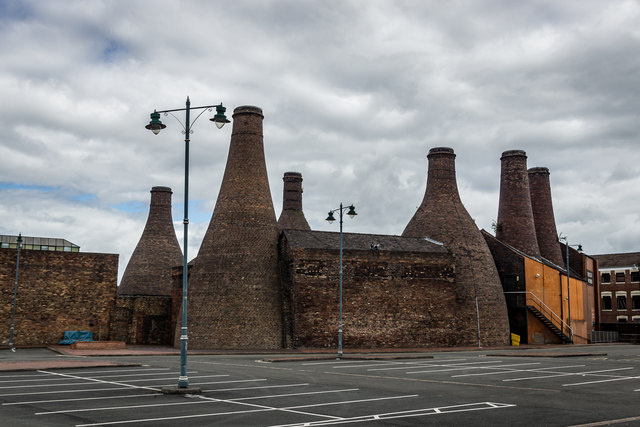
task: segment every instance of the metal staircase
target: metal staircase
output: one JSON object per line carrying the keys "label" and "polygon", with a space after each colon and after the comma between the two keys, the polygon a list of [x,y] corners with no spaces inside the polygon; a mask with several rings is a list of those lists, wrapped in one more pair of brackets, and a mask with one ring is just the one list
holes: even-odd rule
{"label": "metal staircase", "polygon": [[564,344],[572,342],[572,338],[564,333],[562,330],[533,305],[526,305],[527,309],[538,319],[552,332],[559,338]]}
{"label": "metal staircase", "polygon": [[539,320],[562,341],[562,343],[573,343],[573,332],[571,327],[566,323],[541,300],[533,293],[528,291],[511,291],[504,294],[524,294],[525,296],[526,302],[519,307],[526,306],[527,310],[535,316]]}

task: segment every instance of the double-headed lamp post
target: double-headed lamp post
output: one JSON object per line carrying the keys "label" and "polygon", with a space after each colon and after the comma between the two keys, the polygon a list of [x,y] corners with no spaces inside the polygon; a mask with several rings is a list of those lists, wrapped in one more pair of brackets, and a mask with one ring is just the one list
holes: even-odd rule
{"label": "double-headed lamp post", "polygon": [[20,232],[17,238],[17,253],[16,270],[15,277],[13,298],[11,323],[10,330],[9,347],[12,351],[16,351],[13,344],[14,332],[15,316],[17,296],[18,280],[19,269],[20,257],[20,252],[22,245],[22,238]]}
{"label": "double-headed lamp post", "polygon": [[328,216],[326,219],[329,223],[333,223],[335,221],[334,212],[339,212],[339,224],[340,226],[339,239],[339,311],[338,346],[338,358],[341,358],[343,354],[342,347],[343,321],[342,323],[342,305],[343,265],[343,212],[348,209],[347,215],[353,219],[357,214],[353,205],[344,208],[342,203],[340,203],[340,208],[329,211]]}
{"label": "double-headed lamp post", "polygon": [[[561,235],[558,239],[565,242],[566,254],[566,263],[567,285],[567,325],[571,328],[571,317],[570,294],[570,275],[569,252],[569,247],[573,246],[577,247],[578,252],[582,252],[582,244],[574,245],[569,245],[568,238]],[[572,329],[569,329],[570,338],[572,342]]]}
{"label": "double-headed lamp post", "polygon": [[[180,366],[180,374],[178,382],[178,388],[189,388],[189,383],[187,373],[187,309],[188,269],[188,226],[189,222],[188,217],[189,149],[190,135],[192,132],[192,126],[205,111],[211,111],[216,107],[216,115],[210,119],[219,129],[229,122],[225,115],[226,108],[221,104],[196,107],[191,107],[189,97],[186,98],[186,107],[177,109],[159,111],[155,110],[150,114],[151,122],[145,127],[157,135],[160,131],[167,127],[160,120],[160,113],[171,114],[182,125],[185,138],[185,168],[184,191],[184,221],[183,274],[182,316]],[[172,112],[185,111],[185,121],[183,124]],[[191,110],[202,110],[195,119],[191,122],[190,115]]]}

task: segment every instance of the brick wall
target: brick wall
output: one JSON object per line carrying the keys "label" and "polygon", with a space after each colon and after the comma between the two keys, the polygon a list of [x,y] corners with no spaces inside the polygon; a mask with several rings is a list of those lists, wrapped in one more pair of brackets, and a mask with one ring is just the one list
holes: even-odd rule
{"label": "brick wall", "polygon": [[[449,254],[432,254],[363,250],[359,251],[345,250],[343,256],[343,345],[346,352],[349,348],[398,347],[430,347],[455,345],[455,335],[452,330],[455,324],[455,277],[453,257]],[[285,238],[281,243],[281,254],[285,303],[285,324],[289,328],[286,332],[289,347],[337,348],[339,297],[338,287],[339,253],[337,249],[329,250],[301,248],[291,249]]]}
{"label": "brick wall", "polygon": [[[114,308],[117,284],[118,255],[113,254],[52,252],[47,251],[21,250],[20,259],[14,338],[14,344],[20,346],[57,344],[62,338],[65,330],[87,330],[93,332],[95,338],[109,339],[110,320]],[[0,333],[2,344],[8,343],[16,265],[16,249],[0,249],[0,324],[7,326]]]}
{"label": "brick wall", "polygon": [[111,340],[123,341],[129,344],[170,345],[173,331],[171,320],[171,308],[172,298],[167,296],[124,296],[120,295],[116,298],[114,311],[111,321]]}

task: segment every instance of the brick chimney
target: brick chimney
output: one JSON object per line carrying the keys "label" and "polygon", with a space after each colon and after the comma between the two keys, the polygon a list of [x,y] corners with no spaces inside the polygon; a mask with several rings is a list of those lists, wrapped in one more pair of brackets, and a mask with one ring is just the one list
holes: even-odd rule
{"label": "brick chimney", "polygon": [[298,172],[285,172],[283,179],[284,183],[283,194],[283,208],[278,223],[278,228],[282,230],[287,229],[310,230],[310,227],[304,215],[302,208],[302,195],[303,191],[302,186],[302,175]]}
{"label": "brick chimney", "polygon": [[190,274],[188,319],[189,345],[193,349],[220,348],[274,349],[282,347],[281,303],[277,253],[277,224],[268,179],[263,146],[263,114],[260,108],[252,106],[242,106],[235,109],[233,117],[233,127],[227,162],[220,190],[211,220]]}
{"label": "brick chimney", "polygon": [[536,257],[541,256],[537,240],[530,195],[526,161],[527,157],[525,151],[519,150],[510,150],[502,153],[501,162],[501,171],[499,205],[496,227],[496,238],[522,251],[528,255]]}
{"label": "brick chimney", "polygon": [[564,265],[561,246],[558,241],[558,237],[552,202],[551,190],[550,188],[549,169],[545,167],[537,167],[528,169],[528,175],[530,195],[538,245],[542,256],[552,262],[560,266]]}
{"label": "brick chimney", "polygon": [[172,190],[168,187],[156,186],[151,189],[151,197],[149,213],[143,233],[128,263],[117,292],[122,295],[170,295],[172,283],[171,268],[180,265],[183,261],[183,255],[176,236],[172,218],[171,207]]}
{"label": "brick chimney", "polygon": [[[436,147],[429,151],[427,185],[423,201],[401,235],[408,237],[427,237],[443,242],[445,246],[456,258],[456,324],[453,329],[459,332],[454,345],[478,345],[478,312],[480,320],[480,344],[484,346],[507,344],[509,339],[509,321],[502,286],[490,251],[482,235],[461,201],[457,187],[454,150],[446,147]],[[478,306],[476,311],[476,297]]]}

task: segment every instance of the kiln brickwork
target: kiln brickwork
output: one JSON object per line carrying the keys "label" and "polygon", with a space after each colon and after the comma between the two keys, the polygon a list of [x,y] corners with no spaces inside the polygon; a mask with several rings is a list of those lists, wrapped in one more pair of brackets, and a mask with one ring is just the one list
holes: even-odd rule
{"label": "kiln brickwork", "polygon": [[[429,242],[422,238],[343,233],[343,348],[416,347],[450,346],[456,344],[456,336],[452,332],[456,314],[450,308],[455,305],[455,272],[453,256],[442,246]],[[290,347],[337,348],[339,293],[338,289],[339,255],[339,233],[285,230],[280,245],[284,287],[288,302],[285,314]],[[378,249],[371,249],[372,244]]]}
{"label": "kiln brickwork", "polygon": [[283,189],[283,206],[281,214],[277,224],[279,229],[289,229],[310,230],[310,227],[304,215],[302,207],[302,175],[298,172],[285,172],[283,179],[284,184]]}
{"label": "kiln brickwork", "polygon": [[167,187],[156,186],[151,189],[151,198],[148,218],[142,235],[128,263],[117,292],[123,295],[159,295],[170,296],[172,284],[171,275],[171,268],[182,264],[183,258],[181,249],[178,243],[172,219],[171,206],[171,189]]}
{"label": "kiln brickwork", "polygon": [[496,238],[518,249],[531,256],[540,257],[540,251],[538,245],[531,202],[526,162],[527,157],[525,152],[521,150],[511,150],[502,152],[501,163],[500,191],[497,224],[496,222]]}
{"label": "kiln brickwork", "polygon": [[[14,343],[18,346],[33,346],[57,344],[62,338],[65,330],[87,330],[93,332],[95,339],[108,339],[110,319],[115,303],[117,283],[118,255],[112,254],[83,253],[22,250],[20,254],[19,278],[15,320]],[[0,286],[1,292],[0,319],[3,325],[10,325],[16,264],[16,249],[0,249]],[[1,341],[7,343],[9,338],[9,327],[3,332]]]}
{"label": "kiln brickwork", "polygon": [[[428,156],[429,164],[426,190],[422,203],[406,227],[402,235],[408,237],[420,237],[425,236],[443,242],[448,250],[455,256],[456,272],[456,304],[451,308],[455,313],[455,320],[449,333],[456,336],[456,345],[466,345],[477,344],[479,335],[481,345],[505,345],[509,339],[509,331],[508,316],[501,284],[493,259],[485,241],[475,223],[461,202],[458,191],[455,172],[455,155],[453,149],[445,147],[431,148]],[[480,334],[478,331],[477,314],[480,318]],[[479,308],[476,312],[476,299]]]}
{"label": "kiln brickwork", "polygon": [[280,283],[278,274],[277,243],[278,231],[269,186],[264,154],[262,124],[263,120],[262,109],[251,106],[243,106],[235,109],[229,154],[222,183],[212,218],[190,273],[188,330],[190,348],[252,348],[273,349],[282,347],[282,329]]}
{"label": "kiln brickwork", "polygon": [[558,236],[552,202],[549,174],[549,169],[545,167],[537,167],[528,169],[528,176],[531,204],[537,240],[540,252],[543,257],[559,266],[563,266],[563,258]]}
{"label": "kiln brickwork", "polygon": [[172,298],[168,296],[128,296],[118,295],[111,321],[111,340],[122,341],[128,344],[163,345],[170,345],[173,331],[170,315]]}

